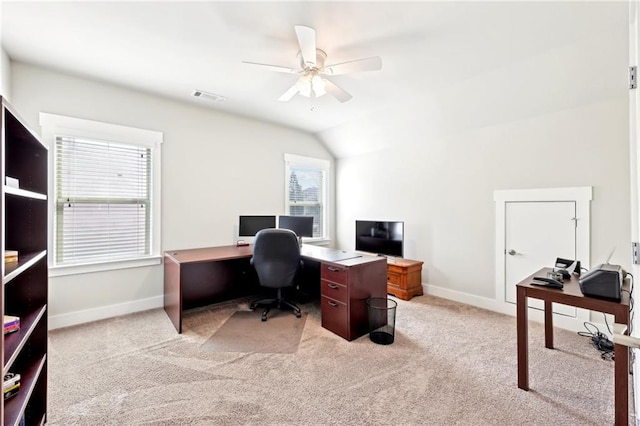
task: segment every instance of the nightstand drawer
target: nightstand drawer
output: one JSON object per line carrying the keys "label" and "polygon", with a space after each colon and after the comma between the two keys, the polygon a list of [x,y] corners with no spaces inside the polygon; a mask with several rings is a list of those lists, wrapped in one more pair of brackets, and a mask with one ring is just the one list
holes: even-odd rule
{"label": "nightstand drawer", "polygon": [[348,282],[348,270],[345,268],[340,268],[340,267],[328,264],[321,264],[321,278],[324,280],[328,280],[333,282],[342,284],[346,285]]}
{"label": "nightstand drawer", "polygon": [[321,295],[329,297],[338,301],[346,303],[347,301],[347,286],[339,284],[329,281],[323,279],[321,282]]}
{"label": "nightstand drawer", "polygon": [[387,269],[389,273],[401,274],[404,272],[405,268],[402,267],[394,264],[388,263],[387,265]]}
{"label": "nightstand drawer", "polygon": [[325,296],[321,296],[321,326],[348,340],[349,340],[349,323],[348,318],[347,305],[345,304]]}
{"label": "nightstand drawer", "polygon": [[387,280],[389,285],[400,286],[402,281],[402,275],[397,273],[391,272],[389,269],[387,272]]}

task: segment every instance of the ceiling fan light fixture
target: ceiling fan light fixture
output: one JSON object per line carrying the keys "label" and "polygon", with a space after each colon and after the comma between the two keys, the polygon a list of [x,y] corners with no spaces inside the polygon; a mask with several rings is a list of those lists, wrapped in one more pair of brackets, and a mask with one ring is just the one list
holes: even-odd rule
{"label": "ceiling fan light fixture", "polygon": [[327,93],[342,103],[349,101],[353,97],[332,80],[331,76],[356,72],[380,70],[382,66],[381,59],[376,57],[363,58],[335,64],[325,67],[326,52],[317,48],[315,29],[300,25],[296,25],[295,29],[300,49],[297,54],[300,64],[298,69],[274,65],[263,64],[243,61],[245,63],[263,67],[274,71],[302,75],[296,82],[279,97],[278,101],[289,101],[297,94],[310,98],[311,97],[319,98]]}
{"label": "ceiling fan light fixture", "polygon": [[311,79],[311,86],[315,95],[316,98],[320,97],[326,94],[326,90],[325,87],[326,81],[316,74]]}
{"label": "ceiling fan light fixture", "polygon": [[308,97],[312,96],[311,95],[312,88],[311,84],[311,80],[309,75],[304,75],[296,82],[296,87],[298,88],[298,92],[303,96]]}

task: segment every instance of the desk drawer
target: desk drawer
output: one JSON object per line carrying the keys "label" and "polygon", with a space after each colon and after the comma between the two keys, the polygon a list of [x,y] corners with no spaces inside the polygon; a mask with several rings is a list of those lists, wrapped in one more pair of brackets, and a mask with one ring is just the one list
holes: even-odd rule
{"label": "desk drawer", "polygon": [[321,295],[326,296],[341,302],[346,303],[348,299],[347,290],[347,286],[339,284],[329,281],[323,279],[321,282]]}
{"label": "desk drawer", "polygon": [[325,296],[321,296],[321,323],[323,327],[344,338],[349,340],[349,330],[347,305],[345,304]]}
{"label": "desk drawer", "polygon": [[348,284],[348,269],[339,267],[334,265],[326,264],[321,264],[321,277],[322,279],[346,285]]}

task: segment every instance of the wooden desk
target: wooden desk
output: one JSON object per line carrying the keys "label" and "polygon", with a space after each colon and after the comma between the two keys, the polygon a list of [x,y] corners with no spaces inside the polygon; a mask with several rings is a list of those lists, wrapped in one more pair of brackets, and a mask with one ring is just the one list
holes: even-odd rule
{"label": "wooden desk", "polygon": [[[628,291],[623,292],[622,300],[618,302],[584,296],[579,287],[578,278],[574,276],[564,282],[564,289],[558,289],[530,285],[534,276],[546,277],[551,268],[543,268],[517,284],[517,348],[518,370],[518,388],[529,391],[528,368],[528,297],[544,300],[545,347],[553,350],[553,318],[552,303],[554,302],[585,309],[602,312],[614,315],[615,322],[629,326],[630,312]],[[615,343],[614,348],[615,366],[614,381],[615,394],[614,398],[615,406],[615,425],[628,425],[629,348]],[[628,290],[626,284],[624,289]]]}
{"label": "wooden desk", "polygon": [[[305,263],[305,281],[318,288],[322,279],[324,284],[321,289],[321,304],[322,326],[348,340],[352,340],[368,332],[366,300],[371,297],[386,297],[387,291],[386,258],[308,245],[302,245],[301,255]],[[164,309],[178,332],[182,333],[182,319],[184,310],[255,293],[259,290],[256,274],[249,263],[252,253],[253,246],[224,246],[206,248],[166,251],[164,258]]]}

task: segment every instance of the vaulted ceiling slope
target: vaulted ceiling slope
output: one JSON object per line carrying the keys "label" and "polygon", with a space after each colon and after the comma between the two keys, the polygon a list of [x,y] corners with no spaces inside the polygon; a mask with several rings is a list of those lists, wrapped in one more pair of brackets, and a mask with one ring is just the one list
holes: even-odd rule
{"label": "vaulted ceiling slope", "polygon": [[[627,25],[624,1],[613,8],[609,2],[340,2],[21,2],[4,1],[2,8],[2,42],[10,59],[131,88],[316,133],[371,116],[390,106],[408,104],[433,92],[558,46]],[[288,103],[276,100],[295,82],[296,75],[273,72],[248,65],[241,61],[259,62],[295,68],[299,66],[295,25],[305,25],[316,29],[318,47],[326,52],[332,63],[373,56],[382,57],[382,70],[335,76],[334,81],[354,96],[349,102],[341,103],[329,95],[315,99],[296,96]],[[195,88],[228,98],[220,104],[192,97]]]}

